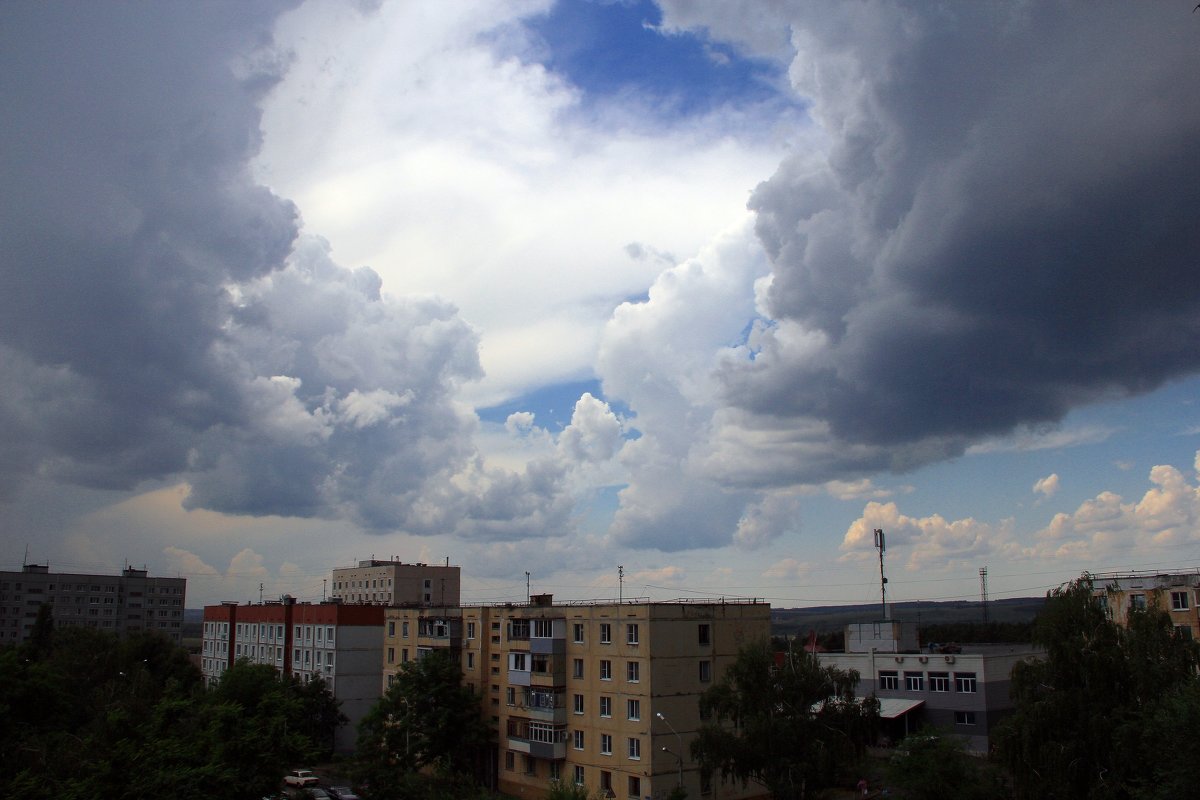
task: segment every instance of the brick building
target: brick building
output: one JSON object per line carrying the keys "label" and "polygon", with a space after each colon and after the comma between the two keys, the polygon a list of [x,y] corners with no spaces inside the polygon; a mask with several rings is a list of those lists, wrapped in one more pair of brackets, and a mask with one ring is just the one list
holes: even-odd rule
{"label": "brick building", "polygon": [[201,667],[206,683],[213,683],[239,658],[271,665],[282,673],[307,681],[318,675],[323,679],[349,721],[337,730],[334,748],[344,751],[354,748],[357,724],[380,697],[384,608],[376,605],[345,605],[335,602],[315,604],[297,602],[286,596],[282,601],[240,605],[230,602],[205,607],[201,653]]}

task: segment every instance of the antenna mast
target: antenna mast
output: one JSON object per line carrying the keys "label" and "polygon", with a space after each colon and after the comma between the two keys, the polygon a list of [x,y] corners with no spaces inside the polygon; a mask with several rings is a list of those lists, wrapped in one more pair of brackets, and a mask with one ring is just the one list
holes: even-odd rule
{"label": "antenna mast", "polygon": [[525,571],[526,580],[527,584],[527,603],[531,602],[530,581],[530,571]]}
{"label": "antenna mast", "polygon": [[890,619],[886,599],[886,589],[887,579],[884,572],[884,555],[886,548],[884,531],[881,529],[874,529],[875,546],[879,553],[879,557],[881,588],[881,603],[883,611],[883,619],[886,620]]}
{"label": "antenna mast", "polygon": [[623,565],[619,565],[618,569],[619,579],[619,603],[623,603]]}

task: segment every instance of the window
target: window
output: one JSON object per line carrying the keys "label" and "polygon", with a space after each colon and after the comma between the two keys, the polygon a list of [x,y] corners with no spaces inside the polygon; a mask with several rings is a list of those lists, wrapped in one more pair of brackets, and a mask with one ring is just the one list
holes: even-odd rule
{"label": "window", "polygon": [[583,714],[585,706],[584,696],[581,694],[573,694],[573,710],[575,714]]}
{"label": "window", "polygon": [[600,661],[600,680],[611,680],[612,676],[611,672],[612,668],[612,661],[605,659]]}
{"label": "window", "polygon": [[532,636],[536,638],[553,638],[553,620],[541,619],[537,619],[532,621]]}
{"label": "window", "polygon": [[584,625],[581,623],[573,623],[573,641],[576,643],[584,643]]}
{"label": "window", "polygon": [[612,698],[609,696],[601,696],[599,700],[600,712],[600,717],[611,717],[612,713]]}
{"label": "window", "polygon": [[1193,638],[1193,631],[1189,625],[1176,625],[1174,628],[1175,633],[1178,638],[1185,640],[1189,640]]}
{"label": "window", "polygon": [[924,677],[923,673],[917,672],[905,672],[905,683],[907,691],[919,692],[924,690]]}
{"label": "window", "polygon": [[628,781],[628,789],[629,797],[633,798],[637,798],[641,796],[640,777],[634,776],[629,776]]}
{"label": "window", "polygon": [[639,645],[639,625],[634,623],[630,623],[626,625],[627,639],[627,645]]}
{"label": "window", "polygon": [[897,671],[879,671],[879,688],[882,690],[899,690],[899,680]]}
{"label": "window", "polygon": [[467,652],[467,668],[472,670],[475,666],[475,652]]}
{"label": "window", "polygon": [[574,658],[572,666],[572,677],[578,679],[583,678],[584,674],[583,659],[579,658]]}
{"label": "window", "polygon": [[409,638],[409,621],[402,621],[402,638]]}
{"label": "window", "polygon": [[961,725],[972,726],[976,725],[976,716],[974,711],[955,711],[955,725]]}
{"label": "window", "polygon": [[585,771],[583,766],[575,765],[574,770],[574,781],[576,785],[584,786],[585,778]]}
{"label": "window", "polygon": [[630,737],[628,740],[628,758],[632,760],[640,760],[641,756],[641,746],[640,739],[635,737]]}
{"label": "window", "polygon": [[940,672],[930,672],[928,676],[930,685],[929,687],[931,692],[950,692],[950,681],[948,673]]}
{"label": "window", "polygon": [[601,734],[600,739],[600,751],[602,755],[612,755],[612,736],[608,734]]}
{"label": "window", "polygon": [[395,648],[389,647],[387,650],[387,663],[391,664],[395,662]]}
{"label": "window", "polygon": [[707,646],[711,644],[711,628],[708,623],[698,624],[698,644],[701,646]]}
{"label": "window", "polygon": [[573,733],[573,740],[574,749],[579,750],[583,750],[585,745],[584,732],[583,730],[575,730]]}
{"label": "window", "polygon": [[640,700],[636,699],[627,699],[627,718],[630,720],[640,720]]}
{"label": "window", "polygon": [[708,660],[703,660],[699,662],[699,680],[702,682],[710,682],[712,679],[712,662]]}
{"label": "window", "polygon": [[528,660],[528,654],[523,652],[514,652],[509,654],[509,669],[517,671],[529,671]]}
{"label": "window", "polygon": [[955,673],[956,691],[962,693],[975,693],[977,689],[976,675],[973,671],[969,673]]}
{"label": "window", "polygon": [[476,638],[476,622],[467,622],[467,638],[472,639]]}
{"label": "window", "polygon": [[512,706],[516,705],[516,694],[515,687],[506,687],[506,701],[507,705]]}
{"label": "window", "polygon": [[1146,610],[1146,598],[1144,594],[1133,594],[1130,597],[1131,608],[1138,610]]}
{"label": "window", "polygon": [[708,795],[712,793],[713,787],[712,778],[711,774],[707,775],[701,772],[700,779],[700,791],[701,795]]}
{"label": "window", "polygon": [[1177,592],[1171,592],[1172,610],[1177,611],[1185,611],[1189,609],[1189,602],[1188,593],[1184,591],[1179,591]]}
{"label": "window", "polygon": [[511,771],[515,770],[515,754],[511,751],[506,751],[505,756],[505,766],[506,770]]}
{"label": "window", "polygon": [[629,661],[627,664],[627,681],[633,683],[639,682],[640,677],[640,663],[637,661]]}
{"label": "window", "polygon": [[610,644],[612,640],[611,635],[611,623],[601,623],[600,628],[600,641],[604,644]]}
{"label": "window", "polygon": [[549,777],[551,781],[556,781],[560,780],[561,774],[561,764],[554,761],[549,761]]}

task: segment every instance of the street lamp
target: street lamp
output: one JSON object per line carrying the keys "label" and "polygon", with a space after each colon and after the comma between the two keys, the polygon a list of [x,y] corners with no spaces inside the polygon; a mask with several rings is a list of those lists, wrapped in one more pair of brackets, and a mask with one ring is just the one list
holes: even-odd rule
{"label": "street lamp", "polygon": [[656,716],[667,725],[668,729],[677,737],[679,745],[679,753],[673,753],[666,746],[662,747],[662,751],[676,755],[678,762],[679,775],[678,780],[679,787],[683,788],[683,762],[682,758],[683,748],[682,736],[676,731],[664,715],[660,712],[656,712]]}

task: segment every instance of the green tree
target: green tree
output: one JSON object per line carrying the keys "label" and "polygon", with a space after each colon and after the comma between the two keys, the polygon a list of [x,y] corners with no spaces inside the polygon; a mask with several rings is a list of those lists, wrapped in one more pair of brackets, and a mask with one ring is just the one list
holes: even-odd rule
{"label": "green tree", "polygon": [[906,737],[900,744],[887,766],[888,784],[899,791],[899,796],[929,800],[999,800],[1005,796],[999,781],[984,759],[969,754],[959,737],[945,735],[934,729],[924,729],[916,734]]}
{"label": "green tree", "polygon": [[[1169,698],[1191,698],[1200,656],[1196,643],[1177,634],[1167,613],[1156,608],[1131,611],[1125,627],[1112,622],[1094,597],[1092,580],[1087,575],[1049,593],[1046,605],[1034,624],[1033,642],[1046,649],[1045,658],[1018,664],[1012,673],[1012,694],[1017,708],[998,731],[997,742],[1012,775],[1017,798],[1128,798],[1146,784],[1162,754],[1157,735],[1146,735],[1157,715],[1171,713]],[[1192,713],[1185,703],[1180,712]]]}
{"label": "green tree", "polygon": [[481,775],[482,759],[492,740],[492,731],[481,718],[479,697],[461,683],[461,669],[447,651],[435,650],[423,657],[405,664],[385,694],[360,723],[357,751],[358,773],[373,786],[373,795],[401,797],[398,782],[408,773],[426,770],[442,776]]}
{"label": "green tree", "polygon": [[813,655],[799,650],[784,654],[778,668],[768,643],[764,641],[742,647],[735,662],[700,699],[702,715],[711,715],[711,720],[703,725],[690,750],[706,775],[718,772],[724,777],[761,783],[779,800],[803,798],[842,779],[843,774],[862,754],[866,744],[873,738],[878,720],[878,702],[872,697],[857,701],[853,692],[859,678],[856,672],[821,666]]}

